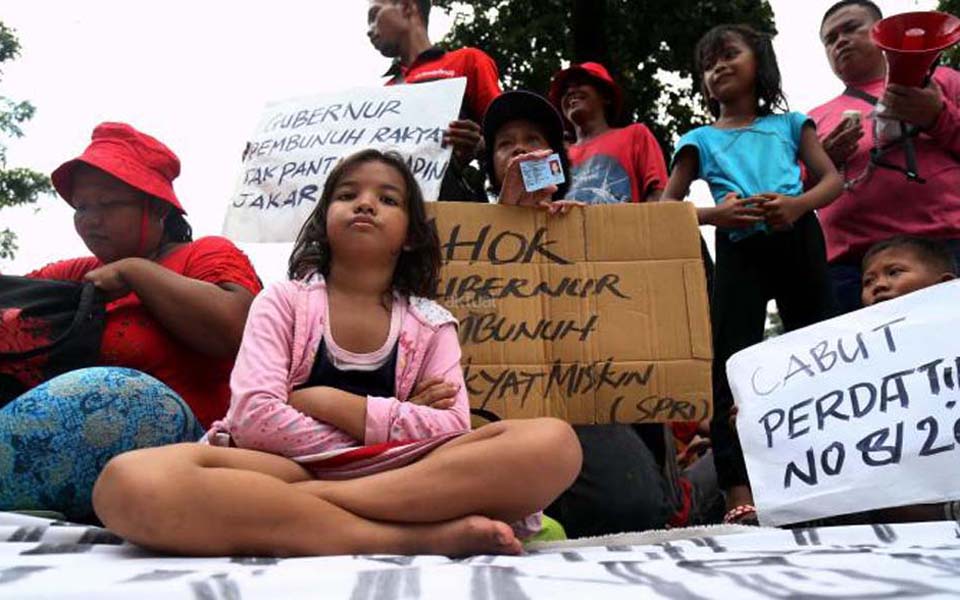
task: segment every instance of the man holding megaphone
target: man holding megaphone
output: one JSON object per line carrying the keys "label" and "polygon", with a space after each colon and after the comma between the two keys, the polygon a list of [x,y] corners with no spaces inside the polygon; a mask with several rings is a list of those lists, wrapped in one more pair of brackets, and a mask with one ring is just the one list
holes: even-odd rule
{"label": "man holding megaphone", "polygon": [[819,211],[826,239],[830,272],[842,313],[860,308],[861,259],[870,246],[896,234],[909,234],[944,240],[960,259],[960,74],[950,68],[933,68],[941,51],[960,40],[960,20],[943,13],[912,13],[883,19],[880,9],[870,0],[841,0],[826,11],[819,34],[832,69],[847,88],[841,95],[811,111],[825,149],[845,178],[845,191],[835,202]]}

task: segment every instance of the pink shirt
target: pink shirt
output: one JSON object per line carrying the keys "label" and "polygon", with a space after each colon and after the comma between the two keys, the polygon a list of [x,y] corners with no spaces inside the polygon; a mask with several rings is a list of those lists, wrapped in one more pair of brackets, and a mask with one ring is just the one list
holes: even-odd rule
{"label": "pink shirt", "polygon": [[[241,346],[230,381],[232,396],[227,416],[214,424],[211,433],[227,433],[237,446],[294,458],[318,454],[331,450],[397,441],[425,439],[448,433],[470,431],[469,401],[460,365],[461,354],[455,318],[438,304],[421,298],[397,299],[403,311],[400,323],[395,387],[397,395],[391,398],[367,397],[365,438],[362,442],[333,426],[305,415],[288,404],[288,397],[294,387],[307,381],[326,325],[327,299],[324,281],[318,279],[311,282],[288,281],[272,285],[257,296],[251,307]],[[437,377],[461,386],[451,409],[439,410],[407,402],[417,379]]]}
{"label": "pink shirt", "polygon": [[[859,261],[872,244],[898,234],[911,234],[940,239],[960,239],[960,107],[960,74],[949,68],[937,68],[933,79],[940,87],[944,101],[944,108],[934,127],[914,139],[919,175],[927,180],[924,185],[909,181],[902,172],[876,167],[871,174],[818,213],[825,232],[829,261]],[[845,168],[844,179],[853,180],[863,172],[868,163],[870,150],[874,145],[872,105],[863,100],[842,94],[809,113],[816,123],[819,136],[823,139],[839,124],[844,110],[859,110],[862,114],[865,134]],[[856,87],[875,97],[882,97],[886,81],[879,79]],[[902,146],[884,154],[884,160],[899,165],[905,164]]]}

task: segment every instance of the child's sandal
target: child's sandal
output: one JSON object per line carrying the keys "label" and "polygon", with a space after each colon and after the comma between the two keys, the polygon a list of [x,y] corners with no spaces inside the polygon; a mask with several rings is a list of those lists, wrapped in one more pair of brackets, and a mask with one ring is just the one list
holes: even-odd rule
{"label": "child's sandal", "polygon": [[727,512],[723,518],[723,524],[729,524],[759,526],[756,507],[749,504],[744,504],[736,507]]}

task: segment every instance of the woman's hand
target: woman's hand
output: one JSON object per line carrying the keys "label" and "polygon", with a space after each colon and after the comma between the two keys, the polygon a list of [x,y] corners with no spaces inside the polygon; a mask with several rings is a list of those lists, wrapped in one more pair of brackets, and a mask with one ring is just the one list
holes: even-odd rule
{"label": "woman's hand", "polygon": [[551,149],[546,149],[514,156],[509,162],[505,172],[499,196],[498,203],[505,205],[528,206],[539,206],[542,202],[550,200],[558,188],[554,185],[532,192],[526,191],[520,168],[520,162],[546,158],[555,152]]}
{"label": "woman's hand", "polygon": [[441,378],[433,377],[419,381],[415,387],[412,395],[409,400],[411,403],[440,410],[448,409],[454,406],[456,399],[456,395],[459,391],[459,386],[455,384],[447,382]]}
{"label": "woman's hand", "polygon": [[96,288],[104,294],[109,301],[114,301],[127,295],[133,291],[125,278],[125,271],[130,265],[132,261],[143,260],[135,258],[128,258],[110,263],[88,272],[84,277],[84,281],[93,283]]}

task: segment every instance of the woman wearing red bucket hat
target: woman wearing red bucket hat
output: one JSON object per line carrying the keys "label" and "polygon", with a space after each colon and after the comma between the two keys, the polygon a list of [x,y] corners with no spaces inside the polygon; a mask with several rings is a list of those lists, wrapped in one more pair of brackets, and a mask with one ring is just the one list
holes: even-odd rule
{"label": "woman wearing red bucket hat", "polygon": [[229,377],[251,300],[262,287],[248,258],[226,239],[210,236],[194,241],[172,183],[181,170],[178,157],[159,141],[123,123],[103,123],[95,128],[91,143],[80,156],[63,164],[51,174],[55,189],[74,209],[74,226],[93,256],[56,262],[27,275],[32,278],[92,282],[108,300],[97,367],[72,371],[41,384],[18,397],[0,411],[0,510],[29,509],[55,510],[79,520],[91,517],[90,492],[100,470],[112,456],[131,449],[199,439],[205,427],[225,413],[229,400]]}
{"label": "woman wearing red bucket hat", "polygon": [[622,128],[612,127],[618,121],[622,108],[622,91],[603,65],[595,62],[585,62],[560,71],[554,75],[549,92],[549,99],[563,115],[565,127],[576,136],[576,142],[568,148],[572,172],[572,184],[566,198],[592,204],[630,202],[640,202],[658,199],[667,181],[666,165],[660,146],[648,128],[639,123]]}

